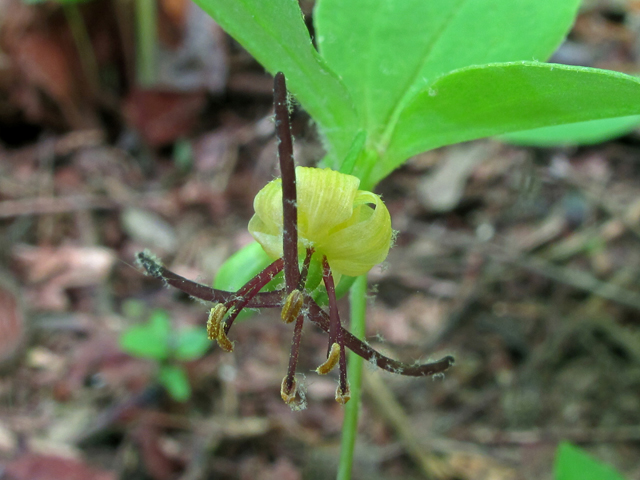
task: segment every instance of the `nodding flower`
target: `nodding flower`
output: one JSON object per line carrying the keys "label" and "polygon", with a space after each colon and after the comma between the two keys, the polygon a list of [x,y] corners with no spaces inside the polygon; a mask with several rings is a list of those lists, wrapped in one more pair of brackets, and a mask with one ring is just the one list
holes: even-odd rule
{"label": "nodding flower", "polygon": [[[338,310],[335,286],[339,276],[363,276],[375,265],[385,260],[392,242],[392,232],[389,212],[378,195],[358,189],[360,180],[356,177],[327,169],[294,167],[285,80],[281,72],[275,78],[274,92],[280,167],[283,178],[271,181],[257,195],[254,202],[255,214],[249,222],[249,231],[274,261],[235,292],[222,291],[190,281],[168,270],[150,253],[142,252],[137,255],[138,262],[149,274],[196,298],[213,303],[207,323],[207,333],[224,351],[233,352],[233,343],[228,337],[229,330],[243,308],[279,308],[284,323],[295,323],[288,369],[281,386],[281,398],[295,410],[305,407],[304,391],[295,378],[304,320],[309,320],[329,334],[326,359],[315,371],[320,374],[328,374],[337,364],[339,373],[336,401],[344,405],[350,398],[346,364],[346,348],[381,368],[397,374],[413,376],[428,376],[444,372],[454,363],[453,357],[447,356],[437,361],[423,364],[408,364],[386,357],[342,327]],[[327,313],[310,295],[322,278],[326,290],[329,307]],[[279,272],[284,272],[284,286],[274,291],[261,291]],[[321,273],[315,281],[308,278],[312,267]]]}
{"label": "nodding flower", "polygon": [[[305,167],[296,167],[295,171],[297,191],[298,233],[298,245],[299,255],[304,256],[308,248],[314,250],[316,258],[326,257],[334,275],[360,276],[366,273],[374,266],[384,261],[388,254],[392,239],[391,219],[388,210],[379,196],[371,192],[358,190],[360,180],[356,177],[328,169]],[[255,215],[250,219],[248,230],[254,238],[273,259],[283,257],[283,229],[282,180],[278,178],[267,184],[256,196],[254,202]]]}
{"label": "nodding flower", "polygon": [[[360,181],[357,177],[328,169],[295,167],[295,177],[297,222],[293,228],[297,228],[297,243],[292,257],[297,264],[299,258],[305,259],[299,285],[289,293],[283,308],[282,317],[285,322],[293,322],[300,314],[300,307],[293,316],[291,306],[294,298],[302,302],[305,277],[312,262],[321,265],[322,275],[329,299],[330,323],[328,358],[316,371],[326,375],[337,363],[340,368],[340,380],[336,398],[341,403],[346,403],[350,397],[348,383],[346,379],[346,363],[344,343],[335,294],[335,286],[341,275],[356,276],[365,274],[375,265],[382,262],[387,256],[392,240],[391,220],[388,210],[378,195],[358,189]],[[275,179],[265,186],[256,196],[254,202],[255,214],[249,222],[248,230],[271,258],[277,259],[285,257],[285,237],[291,234],[285,228],[282,179]],[[286,403],[294,402],[297,384],[288,379],[291,393],[283,381],[282,396]],[[292,357],[297,357],[297,345],[293,344]]]}

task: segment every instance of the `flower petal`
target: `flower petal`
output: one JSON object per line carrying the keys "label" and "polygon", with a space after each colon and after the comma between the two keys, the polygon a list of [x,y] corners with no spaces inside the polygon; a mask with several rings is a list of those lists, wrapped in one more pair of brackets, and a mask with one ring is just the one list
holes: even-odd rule
{"label": "flower petal", "polygon": [[[370,192],[358,190],[359,178],[327,169],[296,167],[299,249],[303,256],[307,247],[313,247],[319,255],[326,256],[335,275],[357,276],[363,274],[386,258],[391,242],[392,233],[389,212],[380,197]],[[255,214],[249,222],[249,231],[271,258],[280,258],[283,254],[282,184],[279,178],[268,184],[259,192],[254,201]]]}
{"label": "flower petal", "polygon": [[352,215],[354,201],[360,181],[356,177],[328,169],[323,169],[303,167],[296,167],[296,173],[298,204],[299,235],[313,244],[322,243],[331,229],[349,219]]}
{"label": "flower petal", "polygon": [[283,254],[282,226],[279,227],[271,222],[271,225],[266,224],[261,218],[256,215],[254,215],[249,222],[248,228],[249,232],[271,258],[276,259],[281,258]]}
{"label": "flower petal", "polygon": [[270,182],[263,188],[259,191],[254,200],[254,205],[255,215],[261,219],[267,227],[270,232],[282,231],[283,224],[282,201],[282,186],[281,179],[278,178]]}
{"label": "flower petal", "polygon": [[356,276],[364,274],[375,265],[384,261],[391,245],[392,233],[390,216],[386,207],[378,195],[364,191],[359,191],[354,202],[355,207],[353,216],[346,224],[334,230],[330,235],[326,244],[322,246],[323,250],[333,270],[348,276]]}

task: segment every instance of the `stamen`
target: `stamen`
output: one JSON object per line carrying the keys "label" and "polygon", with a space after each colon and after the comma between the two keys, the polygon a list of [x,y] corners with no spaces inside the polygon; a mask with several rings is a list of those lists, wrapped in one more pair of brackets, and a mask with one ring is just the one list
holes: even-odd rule
{"label": "stamen", "polygon": [[330,267],[326,258],[327,257],[323,257],[323,279],[327,291],[329,302],[329,315],[330,319],[329,336],[329,341],[328,354],[331,345],[337,341],[338,333],[340,329],[340,324],[339,313],[337,309],[337,301],[335,295],[335,287]]}
{"label": "stamen", "polygon": [[217,342],[220,347],[221,348],[225,351],[228,352],[232,352],[234,347],[233,346],[233,342],[231,342],[228,338],[222,325],[221,324],[218,333]]}
{"label": "stamen", "polygon": [[269,265],[250,280],[234,294],[236,297],[243,297],[252,292],[256,287],[260,286],[260,289],[275,277],[283,268],[283,259],[278,259]]}
{"label": "stamen", "polygon": [[[455,363],[455,359],[451,356],[446,356],[439,360],[433,362],[408,364],[385,356],[373,348],[367,343],[359,339],[342,327],[342,334],[345,345],[355,353],[367,361],[388,372],[401,375],[418,377],[435,375],[444,372]],[[328,314],[311,298],[307,296],[305,299],[305,306],[308,311],[308,318],[325,332],[329,333],[331,321]]]}
{"label": "stamen", "polygon": [[310,264],[311,259],[314,252],[314,248],[307,248],[305,257],[300,275],[300,278],[298,284],[298,290],[304,290],[305,285],[307,280]]}
{"label": "stamen", "polygon": [[337,306],[337,302],[335,290],[335,285],[329,264],[325,255],[323,258],[323,278],[327,292],[329,301],[329,310],[330,324],[329,337],[330,345],[337,343],[340,349],[339,356],[339,384],[338,391],[341,395],[336,394],[336,400],[344,405],[350,398],[348,381],[347,380],[346,357],[342,327]]}
{"label": "stamen", "polygon": [[223,304],[218,303],[211,308],[209,316],[206,327],[209,340],[217,340],[219,333],[220,329],[220,325],[227,311],[227,307]]}
{"label": "stamen", "polygon": [[291,292],[287,297],[282,309],[281,316],[282,320],[286,323],[290,323],[294,321],[298,318],[300,312],[303,305],[303,295],[300,291],[296,289]]}
{"label": "stamen", "polygon": [[[452,356],[446,356],[439,360],[421,364],[417,363],[409,364],[384,356],[369,345],[342,328],[342,333],[345,345],[355,353],[367,361],[388,372],[401,375],[419,377],[436,375],[449,369],[456,362]],[[161,279],[171,286],[193,297],[206,302],[231,302],[236,293],[216,289],[187,279],[169,270],[160,264],[154,261],[150,255],[144,252],[140,252],[136,255],[141,264],[149,273]],[[283,289],[270,292],[261,292],[255,295],[246,307],[251,308],[282,308]],[[312,298],[307,296],[304,301],[304,306],[309,310],[308,318],[325,332],[330,333],[330,321],[329,316]],[[145,264],[152,264],[152,268]]]}
{"label": "stamen", "polygon": [[[296,369],[299,356],[299,349],[301,340],[303,323],[304,321],[304,316],[299,315],[294,328],[294,332],[292,340],[291,352],[289,362],[287,374],[283,381],[283,391],[287,392],[291,392],[295,386],[296,382],[295,377]],[[283,397],[286,403],[289,403],[284,396]]]}
{"label": "stamen", "polygon": [[283,400],[286,404],[289,404],[295,400],[297,395],[298,386],[295,377],[289,378],[287,375],[283,380],[281,386],[281,396]]}
{"label": "stamen", "polygon": [[325,375],[329,373],[335,366],[339,362],[340,347],[338,343],[332,343],[330,351],[327,360],[316,369],[316,372],[321,375]]}
{"label": "stamen", "polygon": [[233,323],[239,314],[260,291],[266,285],[283,269],[284,263],[282,259],[278,259],[271,264],[246,283],[236,294],[237,299],[229,302],[229,308],[233,307],[233,310],[224,324],[223,329],[223,333],[227,335]]}
{"label": "stamen", "polygon": [[[229,292],[212,288],[187,279],[169,270],[156,260],[154,256],[145,251],[136,253],[137,262],[146,270],[148,274],[160,279],[165,283],[183,292],[192,297],[206,302],[230,304],[242,289],[238,292]],[[249,308],[280,308],[282,303],[282,289],[270,292],[263,292],[259,293],[253,298],[249,304]],[[282,270],[281,258],[273,263],[268,268],[279,267],[276,273]]]}
{"label": "stamen", "polygon": [[350,391],[350,387],[347,381],[345,386],[339,385],[337,388],[335,396],[336,401],[342,405],[344,405],[350,400],[351,396]]}

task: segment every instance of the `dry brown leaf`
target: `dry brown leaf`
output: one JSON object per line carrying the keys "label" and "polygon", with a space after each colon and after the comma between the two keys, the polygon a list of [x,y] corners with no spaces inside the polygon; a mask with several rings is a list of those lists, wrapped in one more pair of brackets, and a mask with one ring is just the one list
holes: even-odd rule
{"label": "dry brown leaf", "polygon": [[171,456],[162,446],[161,438],[159,429],[147,424],[140,424],[131,435],[140,448],[140,453],[148,474],[155,480],[172,480],[179,469],[181,463]]}
{"label": "dry brown leaf", "polygon": [[462,452],[455,452],[448,457],[447,462],[461,479],[470,480],[515,480],[517,476],[514,470],[498,463],[490,457]]}
{"label": "dry brown leaf", "polygon": [[155,366],[152,362],[132,357],[122,352],[115,337],[107,334],[101,334],[93,337],[82,344],[76,349],[70,362],[70,367],[63,378],[57,383],[55,389],[56,397],[60,400],[67,400],[84,385],[87,377],[93,374],[99,374],[102,382],[111,389],[130,392],[139,392],[148,385],[154,374]]}
{"label": "dry brown leaf", "polygon": [[68,60],[60,44],[46,34],[38,32],[34,32],[23,36],[21,40],[14,45],[14,57],[25,81],[43,90],[54,99],[60,101],[67,101],[71,99],[75,88],[72,74]]}
{"label": "dry brown leaf", "polygon": [[168,18],[174,25],[182,27],[184,26],[185,18],[190,3],[186,0],[162,0],[159,2],[163,12],[167,15]]}
{"label": "dry brown leaf", "polygon": [[73,246],[51,247],[34,247],[26,245],[17,245],[13,251],[13,256],[23,270],[25,278],[30,284],[37,284],[45,282],[54,283],[60,288],[80,287],[100,284],[107,276],[116,258],[115,254],[112,250],[102,247],[85,247]]}
{"label": "dry brown leaf", "polygon": [[112,250],[102,247],[81,247],[73,246],[51,247],[34,247],[26,245],[16,245],[13,250],[13,258],[22,272],[26,283],[38,286],[29,292],[29,303],[34,309],[61,310],[67,306],[67,300],[63,290],[69,288],[82,287],[98,285],[107,277],[116,258]]}
{"label": "dry brown leaf", "polygon": [[172,143],[179,138],[187,135],[194,126],[199,115],[205,104],[205,92],[182,93],[144,90],[134,90],[126,99],[123,109],[128,120],[140,133],[149,146],[160,146]]}
{"label": "dry brown leaf", "polygon": [[27,453],[6,465],[3,478],[10,480],[116,480],[116,475],[112,472],[96,469],[79,460],[31,453]]}
{"label": "dry brown leaf", "polygon": [[[158,55],[159,59],[157,77],[157,85],[173,90],[184,92],[193,92],[201,90],[206,90],[212,93],[221,93],[225,86],[227,78],[227,66],[224,37],[221,29],[210,16],[194,3],[189,2],[179,6],[177,0],[170,0],[173,4],[169,6],[175,10],[171,12],[165,11],[168,16],[176,15],[161,26],[161,37],[163,41],[159,42]],[[170,31],[174,31],[174,35],[170,35]],[[174,21],[181,22],[177,25]],[[165,6],[169,3],[165,0]]]}

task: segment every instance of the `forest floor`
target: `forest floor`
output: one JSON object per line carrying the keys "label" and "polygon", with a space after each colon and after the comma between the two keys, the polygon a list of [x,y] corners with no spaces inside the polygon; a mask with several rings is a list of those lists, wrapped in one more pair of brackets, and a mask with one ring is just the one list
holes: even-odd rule
{"label": "forest floor", "polygon": [[[311,325],[305,327],[298,371],[305,373],[308,409],[294,413],[280,399],[280,384],[287,368],[292,329],[271,312],[257,314],[234,327],[235,350],[231,355],[212,345],[203,357],[185,364],[193,394],[187,402],[174,402],[158,384],[156,363],[126,355],[119,346],[120,333],[160,309],[168,313],[174,330],[206,324],[207,307],[141,273],[134,263],[134,253],[148,248],[178,274],[208,284],[227,257],[252,240],[247,230],[254,194],[277,174],[270,76],[243,50],[185,1],[160,1],[161,87],[136,87],[130,4],[97,0],[79,5],[92,44],[83,64],[73,41],[73,14],[56,4],[27,5],[15,0],[0,0],[0,369],[0,478],[15,480],[329,479],[336,476],[343,408],[334,401],[336,381],[311,372],[323,361],[327,336]],[[550,480],[555,449],[561,440],[577,444],[634,480],[640,476],[640,134],[635,133],[591,147],[523,148],[488,139],[440,149],[414,158],[378,185],[399,236],[386,262],[369,274],[368,342],[390,356],[408,361],[454,355],[457,363],[441,378],[416,380],[365,368],[363,402],[353,479],[365,479]],[[556,61],[638,72],[640,14],[635,3],[595,2],[585,8]],[[299,110],[292,115],[297,163],[313,166],[323,151],[307,115]],[[188,31],[211,47],[206,53],[190,50]],[[184,58],[198,58],[199,69],[184,69]],[[346,319],[349,305],[343,299],[339,306]]]}

